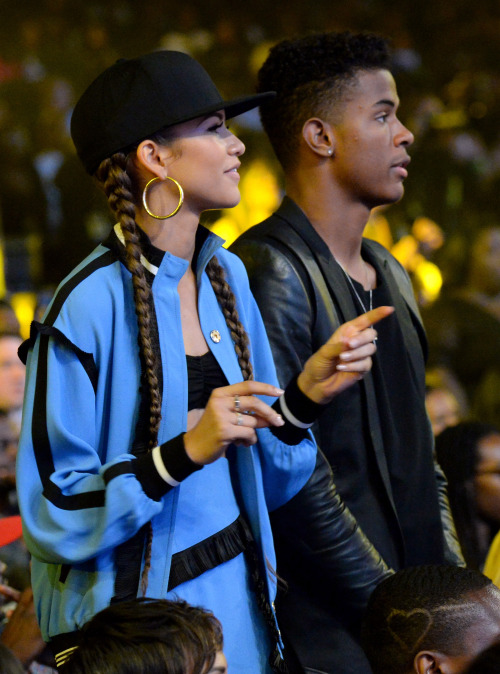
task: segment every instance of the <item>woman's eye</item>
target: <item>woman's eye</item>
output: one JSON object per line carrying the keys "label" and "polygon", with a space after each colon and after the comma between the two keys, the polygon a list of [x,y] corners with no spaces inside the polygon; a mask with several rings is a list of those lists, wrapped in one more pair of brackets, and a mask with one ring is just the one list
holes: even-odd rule
{"label": "woman's eye", "polygon": [[382,114],[376,117],[376,120],[382,123],[384,123],[386,122],[388,117],[387,113],[382,113]]}
{"label": "woman's eye", "polygon": [[210,129],[207,129],[211,132],[216,132],[224,126],[224,123],[222,122],[219,123],[208,128]]}

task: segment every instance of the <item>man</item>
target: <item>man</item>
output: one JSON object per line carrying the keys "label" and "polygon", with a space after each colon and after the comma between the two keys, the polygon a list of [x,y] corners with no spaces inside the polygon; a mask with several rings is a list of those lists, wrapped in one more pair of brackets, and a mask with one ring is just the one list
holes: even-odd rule
{"label": "man", "polygon": [[[373,306],[393,305],[396,312],[377,325],[378,338],[372,373],[341,394],[324,410],[312,429],[333,470],[340,499],[379,554],[392,569],[424,563],[462,563],[448,506],[444,478],[433,459],[433,439],[425,408],[425,337],[409,279],[400,265],[383,247],[362,237],[372,208],[400,200],[409,161],[407,150],[414,138],[397,117],[399,101],[389,66],[390,58],[387,42],[372,34],[327,33],[281,42],[273,48],[259,73],[259,89],[275,90],[278,96],[261,109],[262,122],[285,173],[287,195],[275,215],[243,234],[231,247],[243,260],[265,321],[281,383],[287,382],[300,371],[304,362],[343,323]],[[357,674],[371,671],[359,645],[359,613],[351,611],[350,594],[337,578],[337,598],[324,591],[325,578],[334,584],[338,552],[334,532],[321,511],[322,525],[317,527],[319,540],[302,542],[304,516],[314,520],[315,499],[301,494],[274,515],[279,572],[289,584],[289,592],[279,604],[280,625],[307,671]],[[354,555],[350,561],[353,572],[363,573]],[[320,573],[314,570],[319,558],[322,565]],[[330,557],[323,565],[326,550]]]}
{"label": "man", "polygon": [[430,565],[405,569],[384,580],[374,591],[369,601],[362,636],[362,641],[375,674],[462,674],[477,655],[486,649],[500,637],[500,591],[491,581],[478,571],[450,566]]}
{"label": "man", "polygon": [[500,643],[497,642],[481,653],[472,663],[466,671],[466,674],[497,674],[500,670]]}

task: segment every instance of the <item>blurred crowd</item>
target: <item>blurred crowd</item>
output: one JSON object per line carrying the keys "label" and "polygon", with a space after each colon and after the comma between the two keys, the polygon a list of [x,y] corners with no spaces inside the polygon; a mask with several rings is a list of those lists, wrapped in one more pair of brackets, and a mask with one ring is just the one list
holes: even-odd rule
{"label": "blurred crowd", "polygon": [[[424,3],[358,0],[352,3],[287,3],[287,12],[263,0],[236,6],[235,11],[218,2],[181,4],[146,0],[90,0],[28,0],[17,8],[0,1],[0,157],[3,169],[0,184],[0,229],[7,296],[23,291],[35,292],[43,303],[45,289],[53,287],[107,234],[110,224],[106,203],[83,173],[70,142],[68,124],[75,99],[97,74],[117,59],[160,48],[184,50],[196,57],[209,71],[224,96],[231,97],[252,89],[256,72],[270,45],[278,39],[310,30],[376,29],[394,39],[398,87],[403,101],[402,117],[416,135],[405,199],[385,211],[369,234],[394,248],[403,240],[398,256],[412,274],[429,338],[427,405],[436,438],[438,459],[449,481],[451,503],[466,560],[471,568],[484,569],[498,583],[500,579],[500,541],[494,541],[500,527],[500,189],[500,56],[498,44],[500,9],[497,2],[465,3]],[[24,368],[16,357],[22,330],[7,299],[0,306],[0,518],[17,518],[14,466],[24,385]],[[279,196],[279,173],[260,129],[257,113],[242,116],[240,134],[248,146],[249,201],[257,203],[259,194],[271,195],[258,204],[262,211],[245,211],[239,232],[271,213]],[[8,519],[10,535],[0,538],[0,564],[5,565],[5,584],[27,594],[13,596],[25,614],[26,626],[31,624],[28,557],[14,519]],[[17,653],[24,666],[46,672],[42,643],[33,638],[34,649]],[[438,291],[429,297],[418,273],[418,263],[433,264],[440,274]],[[422,217],[435,226],[432,237],[420,236],[414,226]],[[11,630],[4,639],[15,653],[18,646]],[[261,181],[249,172],[255,165]],[[13,599],[6,590],[5,605]]]}
{"label": "blurred crowd", "polygon": [[[424,216],[436,222],[445,233],[447,244],[438,264],[453,265],[456,255],[463,255],[479,226],[494,223],[500,204],[500,138],[496,122],[500,109],[500,76],[497,39],[500,15],[498,4],[484,0],[473,7],[457,0],[440,8],[428,0],[415,6],[411,1],[361,0],[351,3],[317,1],[312,8],[297,2],[287,3],[286,13],[278,4],[257,0],[232,9],[218,0],[209,6],[199,1],[183,4],[146,0],[139,4],[129,0],[92,1],[44,0],[35,3],[31,0],[17,7],[3,3],[0,32],[0,153],[3,169],[0,190],[0,226],[8,291],[35,290],[57,284],[110,228],[107,207],[75,161],[67,126],[75,99],[100,70],[118,59],[161,48],[188,51],[206,66],[223,95],[231,97],[254,88],[255,74],[270,45],[282,38],[313,30],[373,29],[390,37],[394,44],[398,86],[403,102],[402,117],[417,136],[404,201],[390,208],[388,218],[392,239],[396,242],[409,233],[415,218]],[[260,128],[256,111],[243,117],[240,132],[248,147],[244,170],[256,155],[281,180]],[[240,231],[256,222],[250,213],[239,226]]]}

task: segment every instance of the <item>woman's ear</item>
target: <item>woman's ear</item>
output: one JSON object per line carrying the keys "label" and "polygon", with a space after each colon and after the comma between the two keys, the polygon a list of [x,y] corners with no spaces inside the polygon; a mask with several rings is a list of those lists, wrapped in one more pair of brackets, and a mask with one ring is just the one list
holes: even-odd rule
{"label": "woman's ear", "polygon": [[305,122],[302,129],[302,133],[304,140],[311,150],[317,154],[326,158],[334,156],[335,150],[335,138],[333,130],[330,124],[319,118],[311,118]]}
{"label": "woman's ear", "polygon": [[140,168],[145,169],[156,176],[162,179],[166,179],[167,175],[167,171],[168,159],[171,155],[171,151],[165,146],[157,143],[147,138],[138,145],[136,152],[136,159]]}

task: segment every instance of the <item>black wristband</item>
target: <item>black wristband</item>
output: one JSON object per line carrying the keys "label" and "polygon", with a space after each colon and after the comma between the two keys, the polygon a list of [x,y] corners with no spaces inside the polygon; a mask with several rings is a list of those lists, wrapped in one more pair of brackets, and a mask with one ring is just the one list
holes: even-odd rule
{"label": "black wristband", "polygon": [[191,460],[186,451],[184,444],[184,434],[181,434],[159,446],[162,460],[165,468],[173,479],[179,482],[185,479],[194,472],[203,468],[203,465],[198,464]]}
{"label": "black wristband", "polygon": [[[299,375],[296,375],[287,386],[284,395],[285,403],[286,407],[294,418],[303,424],[312,425],[324,409],[324,405],[314,402],[303,393],[299,387],[297,381]],[[293,419],[287,419],[290,421],[293,423]]]}
{"label": "black wristband", "polygon": [[[166,471],[173,480],[178,483],[197,470],[200,470],[204,466],[194,463],[188,456],[184,446],[183,433],[162,444],[159,448],[161,460]],[[168,482],[164,478],[159,472],[155,464],[152,452],[131,461],[132,469],[141,484],[144,491],[149,498],[158,501],[176,485]]]}
{"label": "black wristband", "polygon": [[308,430],[319,415],[324,410],[324,405],[315,403],[304,394],[298,386],[297,382],[298,374],[291,381],[286,388],[285,393],[272,406],[284,419],[285,425],[278,427],[270,427],[271,432],[282,441],[290,445],[298,445],[308,434]]}

